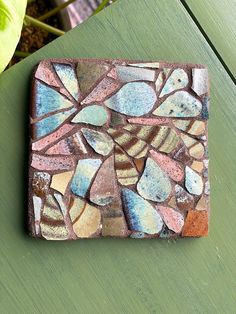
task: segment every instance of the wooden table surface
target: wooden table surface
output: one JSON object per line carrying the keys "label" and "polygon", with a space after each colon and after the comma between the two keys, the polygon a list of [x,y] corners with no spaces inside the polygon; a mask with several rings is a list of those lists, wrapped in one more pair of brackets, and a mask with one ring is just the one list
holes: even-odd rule
{"label": "wooden table surface", "polygon": [[[1,130],[0,145],[0,240],[0,313],[22,313],[149,313],[236,313],[236,307],[236,154],[236,90],[235,85],[236,63],[236,19],[235,0],[214,1],[142,0],[118,0],[116,3],[81,25],[0,75],[0,126]],[[164,60],[207,64],[209,68],[211,83],[211,103],[209,131],[211,192],[211,217],[209,237],[197,239],[184,239],[176,241],[154,240],[116,240],[108,239],[67,242],[49,242],[32,239],[26,233],[27,199],[27,153],[30,75],[34,65],[44,57],[71,57],[124,58]]]}

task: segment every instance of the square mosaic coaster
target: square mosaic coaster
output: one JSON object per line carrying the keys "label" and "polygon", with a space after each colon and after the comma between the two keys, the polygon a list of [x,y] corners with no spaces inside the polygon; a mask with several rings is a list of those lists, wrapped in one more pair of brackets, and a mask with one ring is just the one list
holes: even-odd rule
{"label": "square mosaic coaster", "polygon": [[71,59],[53,59],[41,61],[34,72],[32,92],[29,185],[29,220],[31,235],[49,240],[60,240],[102,237],[161,238],[206,236],[208,232],[209,208],[208,155],[207,145],[208,96],[208,76],[206,68],[200,65],[153,62],[143,63],[123,60]]}

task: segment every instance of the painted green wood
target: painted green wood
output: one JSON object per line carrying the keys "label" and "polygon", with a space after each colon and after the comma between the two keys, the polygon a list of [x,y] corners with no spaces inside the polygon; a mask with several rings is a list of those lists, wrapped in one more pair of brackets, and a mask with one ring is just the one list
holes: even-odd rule
{"label": "painted green wood", "polygon": [[197,0],[185,0],[194,15],[207,35],[214,46],[236,79],[236,0]]}
{"label": "painted green wood", "polygon": [[[235,313],[236,305],[235,289],[236,267],[236,212],[235,208],[236,192],[235,176],[236,172],[235,158],[236,154],[236,111],[235,102],[236,92],[234,84],[179,1],[151,0],[123,0],[118,2],[10,69],[0,76],[0,122],[1,130],[0,145],[1,149],[0,160],[1,164],[0,187],[0,234],[1,238],[0,255],[0,303],[1,313],[131,313]],[[115,240],[109,239],[68,242],[49,242],[32,239],[25,234],[25,223],[27,211],[27,148],[30,74],[34,65],[44,57],[117,57],[184,61],[205,63],[209,66],[211,81],[211,115],[209,132],[210,143],[212,202],[212,211],[209,237],[198,239],[183,239],[176,242],[161,240]]]}

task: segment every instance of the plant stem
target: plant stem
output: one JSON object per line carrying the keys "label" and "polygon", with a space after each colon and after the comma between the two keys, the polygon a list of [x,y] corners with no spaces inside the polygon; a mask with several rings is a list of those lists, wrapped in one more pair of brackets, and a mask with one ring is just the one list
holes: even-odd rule
{"label": "plant stem", "polygon": [[55,15],[57,13],[61,10],[63,9],[75,1],[76,0],[68,0],[67,2],[63,3],[60,5],[59,5],[53,9],[49,11],[43,15],[38,18],[39,21],[42,21],[50,17],[51,16]]}
{"label": "plant stem", "polygon": [[65,32],[49,25],[38,20],[34,18],[27,15],[25,15],[25,24],[32,25],[38,27],[58,36],[65,34]]}
{"label": "plant stem", "polygon": [[24,52],[16,50],[14,53],[14,56],[17,57],[24,58],[29,56],[30,55],[32,54],[28,52]]}
{"label": "plant stem", "polygon": [[92,16],[97,14],[99,12],[108,4],[109,0],[103,0],[97,8],[93,13]]}

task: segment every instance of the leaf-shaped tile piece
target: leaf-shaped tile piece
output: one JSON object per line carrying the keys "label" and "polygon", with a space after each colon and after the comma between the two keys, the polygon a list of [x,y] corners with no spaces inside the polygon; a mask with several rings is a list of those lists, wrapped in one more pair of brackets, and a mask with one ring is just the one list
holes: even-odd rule
{"label": "leaf-shaped tile piece", "polygon": [[136,116],[141,116],[149,112],[153,107],[155,103],[157,98],[154,89],[146,83],[142,82],[132,82],[124,85],[119,91],[104,102],[107,107],[113,110],[127,115]]}
{"label": "leaf-shaped tile piece", "polygon": [[80,159],[78,162],[75,173],[72,180],[71,185],[71,189],[74,194],[78,196],[84,197],[86,194],[91,184],[91,182],[102,162],[100,159],[94,159],[91,158],[87,159]]}
{"label": "leaf-shaped tile piece", "polygon": [[114,144],[111,138],[108,134],[101,132],[93,130],[86,128],[82,128],[81,130],[85,138],[88,143],[97,153],[102,155],[105,156],[109,154],[113,148]]}
{"label": "leaf-shaped tile piece", "polygon": [[73,97],[76,100],[78,100],[79,96],[80,96],[78,83],[74,68],[69,64],[55,63],[53,63],[53,66],[57,74],[61,81],[64,86]]}
{"label": "leaf-shaped tile piece", "polygon": [[122,191],[122,199],[123,205],[128,221],[129,229],[133,231],[139,231],[144,232],[148,234],[158,234],[161,230],[163,226],[163,222],[158,212],[154,209],[152,205],[130,189],[124,188]]}
{"label": "leaf-shaped tile piece", "polygon": [[54,131],[67,119],[77,110],[74,108],[72,108],[72,109],[57,113],[47,117],[34,123],[33,126],[33,134],[34,138],[38,138],[49,134],[50,133]]}
{"label": "leaf-shaped tile piece", "polygon": [[172,92],[176,90],[181,89],[187,86],[188,82],[188,76],[186,72],[182,69],[178,68],[173,71],[167,80],[160,94],[160,97],[164,97],[163,96]]}
{"label": "leaf-shaped tile piece", "polygon": [[155,161],[150,158],[148,158],[142,175],[137,185],[137,189],[139,193],[143,198],[154,201],[158,202],[162,202],[166,200],[169,196],[172,188],[171,183],[167,174],[157,165]]}
{"label": "leaf-shaped tile piece", "polygon": [[169,177],[178,182],[182,180],[184,176],[184,172],[180,164],[166,155],[161,153],[159,153],[153,150],[150,150],[150,153],[155,162],[169,175]]}
{"label": "leaf-shaped tile piece", "polygon": [[121,184],[126,186],[134,184],[138,181],[138,173],[135,167],[126,154],[117,146],[115,146],[115,166],[117,177],[118,182]]}
{"label": "leaf-shaped tile piece", "polygon": [[103,107],[98,105],[90,105],[92,106],[88,106],[82,109],[72,120],[73,123],[85,123],[97,126],[101,126],[107,123],[108,118],[108,114],[107,110]]}
{"label": "leaf-shaped tile piece", "polygon": [[153,114],[158,116],[171,117],[193,117],[197,116],[201,113],[202,107],[202,103],[196,98],[192,96],[192,95],[185,91],[178,91],[171,95],[167,98],[161,104],[158,108],[154,110]]}
{"label": "leaf-shaped tile piece", "polygon": [[49,113],[52,113],[58,110],[65,109],[72,107],[73,105],[70,101],[58,92],[49,86],[46,85],[36,80],[35,83],[35,110],[33,113],[33,118],[37,118]]}
{"label": "leaf-shaped tile piece", "polygon": [[201,176],[193,170],[190,167],[186,166],[185,171],[185,185],[187,189],[191,194],[200,195],[202,195],[201,194],[203,190],[203,181]]}

